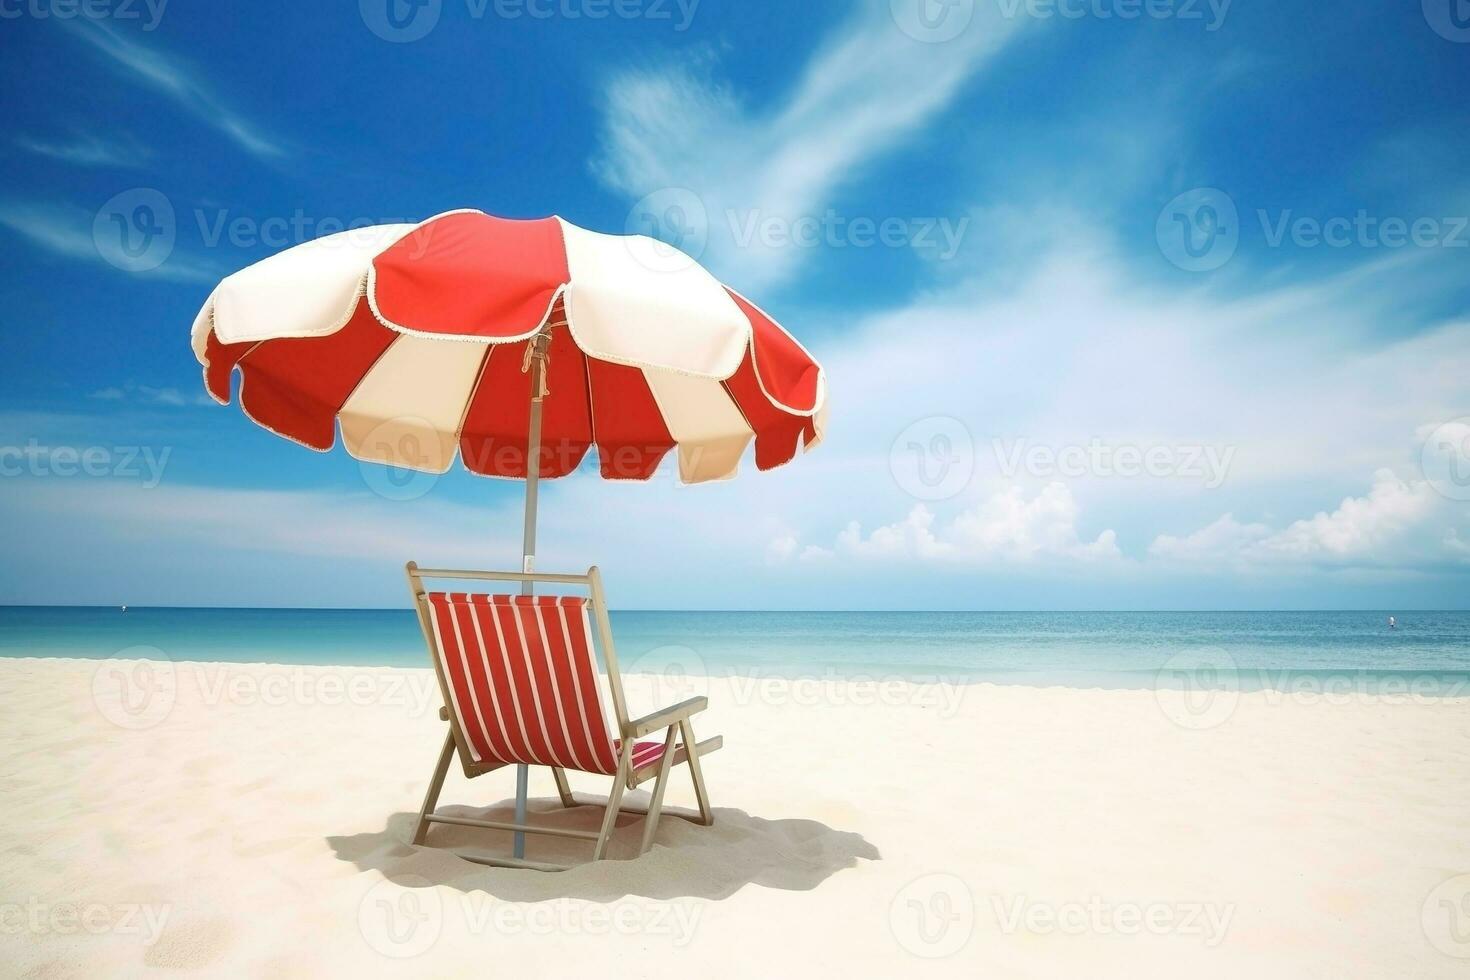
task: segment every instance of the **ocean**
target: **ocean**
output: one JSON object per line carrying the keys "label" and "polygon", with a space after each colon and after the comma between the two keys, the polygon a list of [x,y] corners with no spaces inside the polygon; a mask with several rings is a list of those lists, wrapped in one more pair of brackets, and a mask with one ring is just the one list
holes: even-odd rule
{"label": "ocean", "polygon": [[[904,678],[1116,688],[1147,688],[1181,666],[1197,675],[1202,669],[1246,689],[1343,678],[1371,687],[1388,680],[1433,693],[1470,694],[1470,612],[1396,612],[1397,629],[1387,627],[1389,612],[749,612],[623,611],[611,613],[619,660],[624,672],[669,672],[785,677]],[[426,652],[411,610],[211,609],[56,607],[0,607],[0,656],[99,658],[114,657],[288,664],[427,666]]]}

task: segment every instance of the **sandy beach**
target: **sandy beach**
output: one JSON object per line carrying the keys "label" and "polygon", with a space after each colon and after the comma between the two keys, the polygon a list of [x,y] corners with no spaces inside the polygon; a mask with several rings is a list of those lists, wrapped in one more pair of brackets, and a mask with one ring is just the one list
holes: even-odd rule
{"label": "sandy beach", "polygon": [[[642,818],[622,817],[611,860],[556,874],[486,868],[454,857],[445,844],[505,845],[494,833],[438,826],[423,849],[406,843],[443,730],[429,670],[17,659],[1,660],[0,974],[23,977],[133,975],[154,969],[174,975],[468,974],[754,975],[939,976],[1464,977],[1470,964],[1470,700],[1262,691],[1189,707],[1154,692],[886,682],[711,680],[698,735],[724,734],[726,747],[704,764],[718,818],[712,829],[665,817],[651,853],[632,861]],[[441,804],[508,813],[512,776],[498,773],[470,782],[452,771]],[[597,811],[559,809],[548,773],[532,772],[533,818],[591,827]],[[649,709],[677,694],[668,678],[629,677],[632,705]],[[579,844],[532,837],[529,855],[577,860]],[[692,805],[687,779],[675,780],[671,803]],[[605,792],[605,780],[572,777],[577,791]]]}

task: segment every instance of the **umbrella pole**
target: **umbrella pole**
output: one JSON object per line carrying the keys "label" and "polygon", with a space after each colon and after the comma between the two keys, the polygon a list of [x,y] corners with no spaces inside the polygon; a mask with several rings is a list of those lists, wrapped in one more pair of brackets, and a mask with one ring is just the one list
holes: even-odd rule
{"label": "umbrella pole", "polygon": [[[545,361],[549,335],[543,332],[531,341],[528,356],[531,379],[531,395],[523,534],[523,572],[528,573],[534,571],[540,467],[540,447],[542,431],[543,399],[545,393]],[[515,824],[524,825],[526,821],[528,786],[528,765],[518,763],[516,773]],[[523,832],[516,831],[513,838],[513,856],[519,859],[524,857],[525,842]],[[522,595],[532,595],[535,588],[530,580],[522,583]]]}

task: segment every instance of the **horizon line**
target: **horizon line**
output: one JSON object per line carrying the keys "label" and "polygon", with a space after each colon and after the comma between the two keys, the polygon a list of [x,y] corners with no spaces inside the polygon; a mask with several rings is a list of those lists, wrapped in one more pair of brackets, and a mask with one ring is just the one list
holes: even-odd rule
{"label": "horizon line", "polygon": [[[1053,609],[1038,608],[934,609],[925,608],[895,609],[833,608],[826,609],[760,608],[673,608],[609,607],[612,612],[666,613],[790,613],[830,614],[837,613],[876,614],[1058,614],[1130,614],[1153,613],[1187,614],[1214,613],[1374,613],[1396,615],[1404,613],[1470,613],[1470,608],[1391,607],[1363,608],[1097,608]],[[339,606],[249,606],[92,604],[28,603],[0,603],[0,609],[145,610],[373,612],[385,611],[412,612],[412,606],[345,607]]]}

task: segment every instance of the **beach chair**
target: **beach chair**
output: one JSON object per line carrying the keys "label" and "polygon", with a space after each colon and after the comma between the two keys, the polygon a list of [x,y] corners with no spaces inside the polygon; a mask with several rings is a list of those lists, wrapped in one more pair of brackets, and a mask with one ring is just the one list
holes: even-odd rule
{"label": "beach chair", "polygon": [[[423,844],[431,824],[437,823],[593,841],[592,861],[604,859],[625,790],[654,779],[647,811],[628,807],[625,812],[646,813],[639,855],[651,847],[672,767],[687,764],[698,804],[698,816],[677,814],[705,826],[714,822],[699,759],[723,746],[722,735],[696,742],[691,717],[708,706],[704,696],[632,720],[628,717],[600,575],[595,566],[584,575],[425,569],[410,561],[406,571],[420,623],[445,702],[439,714],[450,726],[418,818],[413,844]],[[439,814],[435,809],[450,762],[457,753],[467,779],[517,764],[551,768],[562,806],[601,805],[606,809],[598,832]],[[552,594],[530,595],[427,591],[424,579],[553,584],[587,590],[588,596]],[[571,794],[567,770],[614,777],[607,798]],[[460,857],[487,865],[563,871],[568,866],[462,850]],[[615,728],[609,730],[594,647],[594,633],[603,657]],[[643,736],[664,730],[662,740],[639,741]]]}

